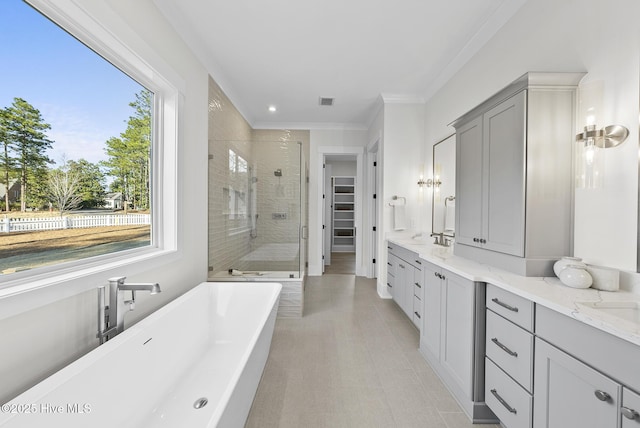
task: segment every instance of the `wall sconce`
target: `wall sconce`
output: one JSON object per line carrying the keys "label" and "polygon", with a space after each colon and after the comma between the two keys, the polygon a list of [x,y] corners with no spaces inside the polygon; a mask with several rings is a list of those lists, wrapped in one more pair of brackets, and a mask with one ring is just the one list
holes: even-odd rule
{"label": "wall sconce", "polygon": [[603,129],[597,130],[595,125],[586,125],[583,132],[576,135],[577,146],[576,161],[576,187],[581,188],[598,188],[602,187],[604,174],[604,149],[618,146],[625,141],[629,134],[629,130],[625,127],[620,125],[612,125],[604,127]]}
{"label": "wall sconce", "polygon": [[443,183],[438,179],[435,180],[431,179],[427,179],[425,182],[424,178],[420,177],[418,182],[417,183],[420,188],[422,188],[425,186],[430,188],[433,187],[437,188]]}

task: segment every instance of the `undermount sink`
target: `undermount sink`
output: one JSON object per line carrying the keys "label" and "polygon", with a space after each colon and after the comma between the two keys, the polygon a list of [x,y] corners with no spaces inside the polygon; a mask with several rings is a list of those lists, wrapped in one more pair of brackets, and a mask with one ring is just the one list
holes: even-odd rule
{"label": "undermount sink", "polygon": [[636,301],[602,301],[598,302],[578,302],[578,304],[588,308],[596,310],[601,313],[615,317],[620,319],[638,324],[640,324],[640,302]]}

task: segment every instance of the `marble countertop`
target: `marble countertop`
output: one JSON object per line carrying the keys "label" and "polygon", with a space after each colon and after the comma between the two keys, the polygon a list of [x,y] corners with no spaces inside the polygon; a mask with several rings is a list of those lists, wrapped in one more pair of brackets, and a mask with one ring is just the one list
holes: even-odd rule
{"label": "marble countertop", "polygon": [[453,255],[453,249],[407,238],[388,238],[390,242],[416,253],[423,259],[472,281],[489,283],[589,325],[640,346],[640,319],[636,322],[618,317],[589,305],[589,303],[612,302],[627,304],[640,303],[640,295],[624,291],[610,292],[593,289],[576,289],[566,286],[556,277],[525,277]]}

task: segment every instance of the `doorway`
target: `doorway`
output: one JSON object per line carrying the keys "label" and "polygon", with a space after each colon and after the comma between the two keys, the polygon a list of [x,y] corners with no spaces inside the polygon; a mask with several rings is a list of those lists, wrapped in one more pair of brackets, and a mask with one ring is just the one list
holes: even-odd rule
{"label": "doorway", "polygon": [[355,204],[359,197],[357,182],[357,156],[352,154],[326,154],[324,158],[323,179],[324,187],[323,196],[323,272],[327,274],[356,274],[356,238],[357,232],[356,221],[358,204]]}

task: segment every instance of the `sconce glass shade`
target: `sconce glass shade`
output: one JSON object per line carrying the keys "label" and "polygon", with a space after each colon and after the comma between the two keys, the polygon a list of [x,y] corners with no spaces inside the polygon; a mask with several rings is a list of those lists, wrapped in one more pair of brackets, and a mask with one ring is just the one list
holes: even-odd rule
{"label": "sconce glass shade", "polygon": [[588,189],[602,188],[604,180],[604,168],[605,162],[604,157],[605,149],[615,147],[624,142],[630,133],[626,127],[619,125],[610,125],[598,130],[594,124],[585,126],[584,131],[576,136],[577,145],[576,154],[576,163],[575,167],[576,175],[576,187]]}
{"label": "sconce glass shade", "polygon": [[603,187],[604,171],[604,149],[597,146],[595,138],[590,137],[582,141],[577,141],[576,162],[576,188],[592,189]]}

